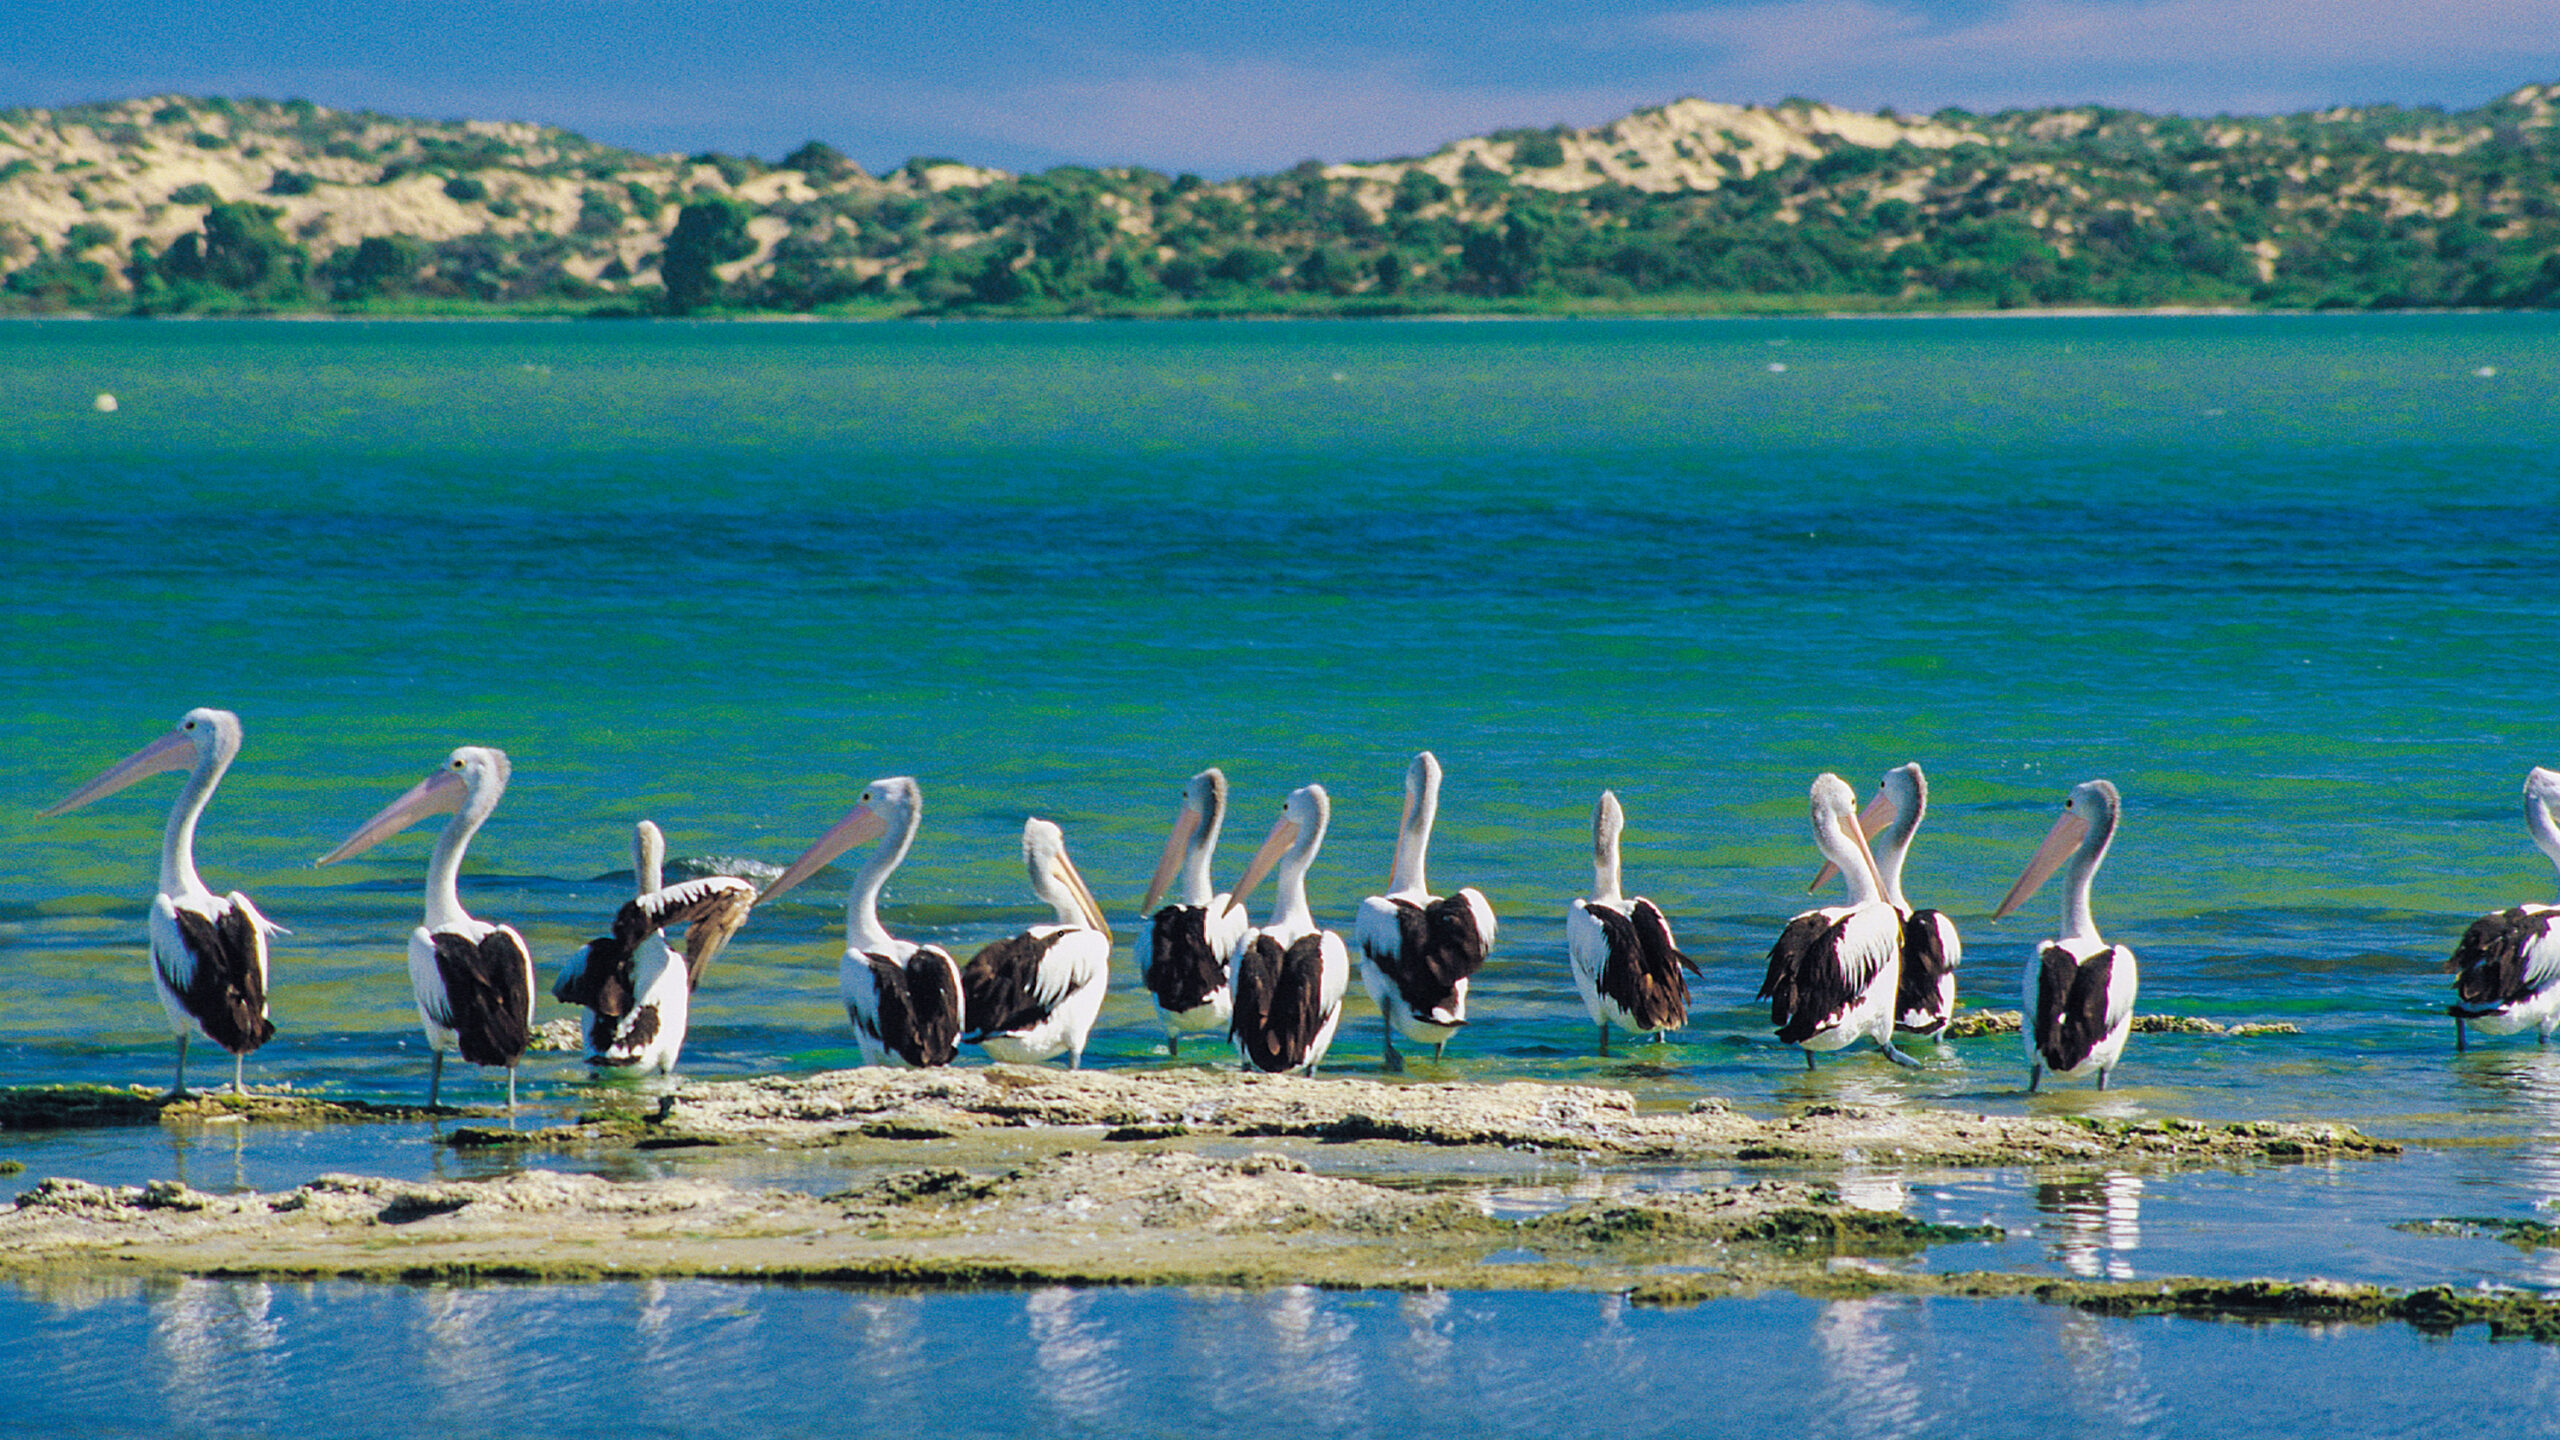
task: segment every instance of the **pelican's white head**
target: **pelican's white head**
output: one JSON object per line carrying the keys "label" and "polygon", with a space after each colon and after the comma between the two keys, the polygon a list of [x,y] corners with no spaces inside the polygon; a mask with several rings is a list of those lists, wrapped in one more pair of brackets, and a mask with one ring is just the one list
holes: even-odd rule
{"label": "pelican's white head", "polygon": [[921,789],[911,776],[879,778],[866,787],[854,809],[815,842],[759,897],[763,904],[801,883],[851,847],[889,834],[911,837],[921,820]]}
{"label": "pelican's white head", "polygon": [[1027,818],[1021,844],[1034,895],[1054,908],[1060,923],[1109,934],[1109,927],[1100,907],[1067,854],[1060,827],[1042,818]]}
{"label": "pelican's white head", "polygon": [[1213,852],[1221,835],[1228,791],[1227,779],[1216,766],[1195,774],[1185,785],[1178,814],[1140,908],[1142,914],[1152,914],[1178,871],[1188,871],[1193,860],[1199,859],[1198,875],[1185,874],[1186,893],[1183,903],[1201,906],[1213,898],[1206,874],[1206,856]]}
{"label": "pelican's white head", "polygon": [[423,817],[438,813],[457,814],[472,826],[488,817],[503,795],[512,772],[506,753],[492,747],[464,746],[453,750],[444,765],[368,820],[335,849],[314,862],[324,866],[364,852]]}
{"label": "pelican's white head", "polygon": [[237,715],[226,710],[202,707],[187,711],[173,728],[40,813],[43,818],[61,815],[117,792],[149,776],[171,771],[201,769],[208,773],[207,790],[240,749],[242,731]]}

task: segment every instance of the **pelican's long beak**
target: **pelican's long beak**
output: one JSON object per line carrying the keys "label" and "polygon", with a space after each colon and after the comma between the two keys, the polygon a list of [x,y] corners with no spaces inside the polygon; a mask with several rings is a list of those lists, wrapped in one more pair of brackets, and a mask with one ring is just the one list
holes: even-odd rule
{"label": "pelican's long beak", "polygon": [[1071,858],[1061,852],[1057,858],[1058,874],[1076,899],[1078,907],[1083,913],[1086,926],[1109,937],[1112,933],[1106,917]]}
{"label": "pelican's long beak", "polygon": [[835,858],[856,845],[878,838],[887,833],[887,820],[864,802],[817,840],[771,885],[759,895],[758,903],[763,904],[804,881]]}
{"label": "pelican's long beak", "polygon": [[2021,875],[1997,907],[1993,920],[2004,918],[2031,896],[2076,850],[2091,828],[2089,822],[2079,814],[2066,811],[2059,817]]}
{"label": "pelican's long beak", "polygon": [[313,863],[321,867],[364,852],[424,816],[461,810],[469,790],[464,775],[457,770],[439,769],[367,821],[336,848]]}
{"label": "pelican's long beak", "polygon": [[58,816],[116,792],[150,775],[191,768],[195,759],[194,737],[183,728],[175,728],[121,761],[51,807],[40,812],[40,819]]}
{"label": "pelican's long beak", "polygon": [[[1870,841],[1893,823],[1898,814],[1898,808],[1888,794],[1880,792],[1872,798],[1859,817],[1859,824],[1866,839]],[[1806,888],[1808,893],[1818,890],[1837,872],[1837,867],[1826,861]],[[1870,849],[1869,856],[1871,863],[1873,857]]]}
{"label": "pelican's long beak", "polygon": [[1152,915],[1186,852],[1188,844],[1205,820],[1204,812],[1186,801],[1180,810],[1140,908],[1141,914]]}
{"label": "pelican's long beak", "polygon": [[1294,819],[1284,815],[1275,825],[1228,897],[1230,906],[1242,907],[1252,892],[1298,838],[1300,827]]}

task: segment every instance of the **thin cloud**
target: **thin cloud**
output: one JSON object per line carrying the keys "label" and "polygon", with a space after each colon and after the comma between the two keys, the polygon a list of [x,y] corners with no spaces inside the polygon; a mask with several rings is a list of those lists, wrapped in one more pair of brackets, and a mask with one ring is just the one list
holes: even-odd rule
{"label": "thin cloud", "polygon": [[[1664,12],[1638,19],[1619,33],[1630,42],[1687,47],[1702,62],[1701,83],[1767,95],[1773,88],[1855,103],[2022,105],[2083,98],[2151,108],[2260,109],[2327,105],[2355,99],[2444,99],[2474,104],[2488,94],[2441,94],[2487,74],[2509,83],[2545,78],[2560,64],[2560,11],[2543,0],[2447,0],[2420,6],[2401,0],[2129,0],[2023,0],[1967,16],[1934,15],[1920,5],[1861,0],[1778,0],[1764,4]],[[2398,94],[2341,94],[2340,76],[2399,76]]]}

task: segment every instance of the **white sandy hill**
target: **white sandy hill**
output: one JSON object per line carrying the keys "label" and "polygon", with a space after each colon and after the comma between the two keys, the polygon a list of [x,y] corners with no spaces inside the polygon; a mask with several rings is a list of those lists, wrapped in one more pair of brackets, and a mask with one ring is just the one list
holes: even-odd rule
{"label": "white sandy hill", "polygon": [[474,236],[561,236],[575,252],[563,267],[591,282],[618,261],[633,285],[655,282],[654,262],[685,200],[701,195],[728,196],[759,212],[749,228],[758,251],[724,267],[724,278],[760,265],[791,227],[771,212],[844,191],[937,191],[1005,179],[1002,173],[953,164],[879,181],[848,164],[825,178],[749,162],[642,155],[594,143],[557,128],[518,122],[428,121],[335,111],[301,102],[231,101],[162,96],[66,109],[0,111],[0,272],[47,253],[99,263],[119,287],[133,241],[159,252],[180,236],[200,229],[211,203],[249,201],[279,209],[278,226],[317,262],[370,236],[406,235],[431,244]]}
{"label": "white sandy hill", "polygon": [[1556,154],[1524,157],[1523,151],[1545,148],[1516,132],[1458,140],[1424,159],[1330,166],[1327,175],[1395,184],[1409,170],[1419,169],[1452,186],[1471,162],[1506,175],[1514,185],[1568,193],[1610,183],[1653,192],[1708,191],[1800,158],[1815,159],[1839,144],[1880,149],[1900,144],[1942,150],[1966,143],[1992,143],[1987,135],[1934,122],[1845,110],[1812,102],[1790,102],[1776,107],[1742,106],[1686,98],[1661,107],[1644,109],[1603,126],[1542,132],[1539,138],[1553,140]]}

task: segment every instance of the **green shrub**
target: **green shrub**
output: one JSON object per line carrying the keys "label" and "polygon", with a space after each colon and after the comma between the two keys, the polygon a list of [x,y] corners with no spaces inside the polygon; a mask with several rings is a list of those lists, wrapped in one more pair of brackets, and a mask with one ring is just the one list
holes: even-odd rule
{"label": "green shrub", "polygon": [[665,288],[665,307],[670,314],[685,315],[718,298],[720,286],[714,267],[752,254],[756,246],[746,230],[749,213],[744,206],[723,197],[710,197],[685,204],[661,256],[659,269]]}
{"label": "green shrub", "polygon": [[308,173],[290,170],[278,170],[271,178],[265,193],[280,196],[297,196],[311,193],[319,182]]}
{"label": "green shrub", "polygon": [[476,178],[469,176],[454,176],[445,180],[442,190],[447,197],[461,203],[475,203],[485,199],[488,193],[486,185]]}

